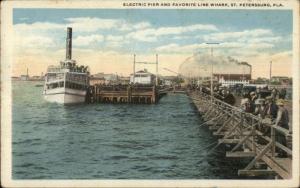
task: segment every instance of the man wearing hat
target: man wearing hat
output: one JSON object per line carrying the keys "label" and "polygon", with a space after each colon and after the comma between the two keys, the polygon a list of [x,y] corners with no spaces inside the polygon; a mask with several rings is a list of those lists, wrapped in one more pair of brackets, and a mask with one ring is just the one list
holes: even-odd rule
{"label": "man wearing hat", "polygon": [[[275,123],[276,125],[286,129],[288,130],[292,130],[291,129],[289,126],[289,118],[288,111],[284,106],[284,100],[282,99],[278,99],[276,104],[277,104],[279,108],[278,109],[277,117]],[[277,132],[276,133],[277,141],[287,147],[286,136],[281,133]],[[286,157],[286,153],[280,150],[279,151],[279,157]]]}
{"label": "man wearing hat", "polygon": [[251,113],[253,113],[255,109],[255,101],[257,98],[257,96],[255,92],[253,90],[250,94],[250,109]]}
{"label": "man wearing hat", "polygon": [[272,97],[273,96],[268,96],[266,97],[266,101],[265,112],[266,116],[270,117],[272,120],[275,119],[276,119],[278,110],[278,106],[275,103]]}
{"label": "man wearing hat", "polygon": [[265,110],[264,112],[265,106],[265,100],[263,99],[256,99],[255,102],[255,107],[256,105],[255,110],[253,114],[256,115],[260,116],[258,117],[264,118],[265,116]]}
{"label": "man wearing hat", "polygon": [[250,111],[250,105],[249,98],[244,97],[246,98],[241,99],[241,109],[246,112],[249,113]]}
{"label": "man wearing hat", "polygon": [[276,88],[273,88],[271,92],[271,97],[274,99],[272,100],[276,100],[277,99],[278,91]]}

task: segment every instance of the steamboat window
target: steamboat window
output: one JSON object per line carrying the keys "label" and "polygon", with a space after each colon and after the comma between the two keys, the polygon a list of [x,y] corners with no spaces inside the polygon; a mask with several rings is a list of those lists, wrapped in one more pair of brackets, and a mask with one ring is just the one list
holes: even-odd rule
{"label": "steamboat window", "polygon": [[52,81],[62,79],[64,78],[64,73],[48,73],[47,76],[47,81]]}
{"label": "steamboat window", "polygon": [[57,82],[49,84],[47,84],[47,89],[53,89],[57,88],[64,87],[64,82],[63,81],[61,82]]}
{"label": "steamboat window", "polygon": [[86,86],[81,84],[67,81],[66,84],[66,88],[74,89],[81,90],[85,90],[86,88]]}

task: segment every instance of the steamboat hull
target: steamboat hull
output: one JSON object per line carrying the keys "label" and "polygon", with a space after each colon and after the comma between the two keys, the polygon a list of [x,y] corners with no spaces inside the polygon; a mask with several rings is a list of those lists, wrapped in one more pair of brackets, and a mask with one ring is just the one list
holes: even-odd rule
{"label": "steamboat hull", "polygon": [[48,90],[44,92],[44,99],[49,102],[52,102],[62,104],[69,104],[84,103],[85,101],[86,91],[70,89],[66,88],[57,88],[59,89]]}

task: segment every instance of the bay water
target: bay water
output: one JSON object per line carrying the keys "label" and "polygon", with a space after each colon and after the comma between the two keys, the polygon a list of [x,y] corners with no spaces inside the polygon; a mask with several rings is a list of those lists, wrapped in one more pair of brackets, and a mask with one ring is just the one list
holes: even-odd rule
{"label": "bay water", "polygon": [[209,150],[216,145],[217,139],[206,126],[199,126],[203,121],[188,96],[181,94],[169,94],[165,96],[156,104],[141,104],[137,105],[131,104],[95,104],[61,105],[44,101],[42,94],[43,87],[35,87],[43,82],[15,81],[13,85],[13,97],[12,112],[13,116],[12,127],[12,179],[229,179],[242,178],[237,176],[237,170],[246,167],[245,161],[225,157],[225,146],[221,146],[213,151]]}

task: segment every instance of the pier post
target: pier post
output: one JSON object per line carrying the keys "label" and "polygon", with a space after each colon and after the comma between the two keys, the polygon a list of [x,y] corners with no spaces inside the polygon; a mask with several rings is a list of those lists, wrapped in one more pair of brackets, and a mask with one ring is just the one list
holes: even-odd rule
{"label": "pier post", "polygon": [[275,155],[275,128],[274,130],[273,126],[271,126],[271,141],[272,145],[271,147],[271,151],[273,158]]}
{"label": "pier post", "polygon": [[97,94],[96,88],[97,90],[97,86],[94,86],[92,90],[93,90],[93,104],[96,100]]}
{"label": "pier post", "polygon": [[156,88],[155,84],[152,88],[152,103],[156,103],[157,98],[156,100],[157,97],[156,94]]}
{"label": "pier post", "polygon": [[96,101],[98,104],[99,100],[100,95],[99,97],[99,95],[100,91],[99,93],[99,88],[100,87],[96,86]]}
{"label": "pier post", "polygon": [[132,93],[132,89],[131,85],[128,85],[127,88],[127,102],[130,103],[132,102],[132,98],[131,97]]}

